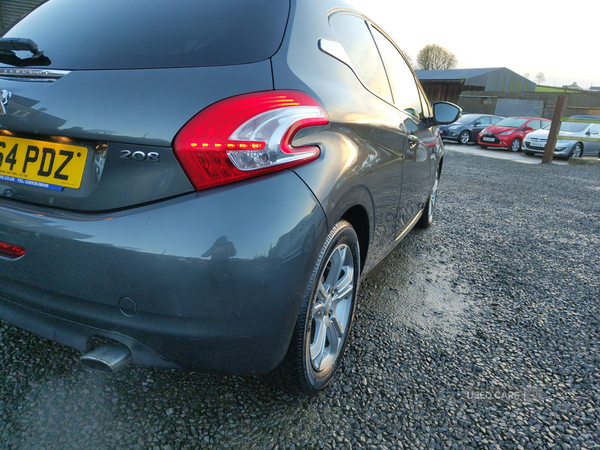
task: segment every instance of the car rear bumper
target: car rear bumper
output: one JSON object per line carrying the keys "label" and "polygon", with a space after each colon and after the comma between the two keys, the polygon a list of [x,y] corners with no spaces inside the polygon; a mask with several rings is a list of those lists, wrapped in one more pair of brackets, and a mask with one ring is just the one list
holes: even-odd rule
{"label": "car rear bumper", "polygon": [[112,338],[129,346],[136,364],[173,367],[225,373],[250,374],[267,372],[280,362],[286,351],[311,271],[326,233],[325,218],[322,210],[304,183],[291,170],[277,174],[112,214],[77,214],[27,210],[13,203],[0,203],[0,239],[26,248],[25,256],[15,260],[0,258],[0,319],[47,338],[82,351],[87,351],[93,337]]}

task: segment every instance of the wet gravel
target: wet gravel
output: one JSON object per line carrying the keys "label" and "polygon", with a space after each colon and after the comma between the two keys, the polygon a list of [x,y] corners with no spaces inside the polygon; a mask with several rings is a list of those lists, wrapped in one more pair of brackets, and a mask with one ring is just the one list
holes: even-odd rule
{"label": "wet gravel", "polygon": [[436,224],[427,231],[413,231],[363,283],[352,338],[340,374],[327,391],[314,398],[300,400],[267,390],[257,378],[225,377],[131,366],[112,376],[91,372],[78,363],[77,353],[0,322],[0,449],[174,449],[197,448],[316,449],[513,448],[600,449],[600,169],[596,167],[527,165],[448,151],[441,183]]}

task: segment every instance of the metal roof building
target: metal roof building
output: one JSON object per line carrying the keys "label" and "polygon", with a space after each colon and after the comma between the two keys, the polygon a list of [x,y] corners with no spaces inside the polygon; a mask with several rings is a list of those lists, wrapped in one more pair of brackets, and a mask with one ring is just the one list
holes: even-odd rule
{"label": "metal roof building", "polygon": [[23,16],[45,1],[46,0],[0,0],[0,32],[10,26]]}
{"label": "metal roof building", "polygon": [[461,92],[466,90],[473,91],[527,92],[535,91],[536,84],[528,79],[507,68],[499,68],[462,69],[444,70],[421,70],[416,73],[428,96],[431,101],[446,101],[457,102]]}

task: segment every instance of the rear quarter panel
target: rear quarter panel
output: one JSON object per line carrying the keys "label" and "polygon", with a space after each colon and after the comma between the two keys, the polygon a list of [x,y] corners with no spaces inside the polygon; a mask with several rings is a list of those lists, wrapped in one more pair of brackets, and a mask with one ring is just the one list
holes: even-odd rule
{"label": "rear quarter panel", "polygon": [[406,145],[406,136],[400,129],[401,116],[398,110],[367,90],[361,83],[349,67],[318,49],[318,39],[337,40],[329,25],[328,15],[333,3],[310,0],[301,4],[292,5],[293,28],[286,33],[282,49],[273,59],[274,88],[299,89],[311,93],[323,104],[329,116],[330,124],[327,128],[305,133],[295,141],[294,145],[317,144],[321,149],[321,156],[317,161],[294,169],[313,192],[323,207],[330,229],[351,206],[360,205],[369,216],[369,252],[364,269],[365,273],[389,252],[401,224],[399,209],[402,178],[403,152]]}

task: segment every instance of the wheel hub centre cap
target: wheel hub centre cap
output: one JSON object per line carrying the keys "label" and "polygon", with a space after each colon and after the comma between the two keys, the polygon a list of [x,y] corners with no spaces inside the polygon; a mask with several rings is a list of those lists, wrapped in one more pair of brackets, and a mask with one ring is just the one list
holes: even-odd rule
{"label": "wheel hub centre cap", "polygon": [[325,304],[325,308],[326,312],[327,313],[331,311],[333,299],[333,295],[331,294],[330,293],[327,297]]}

